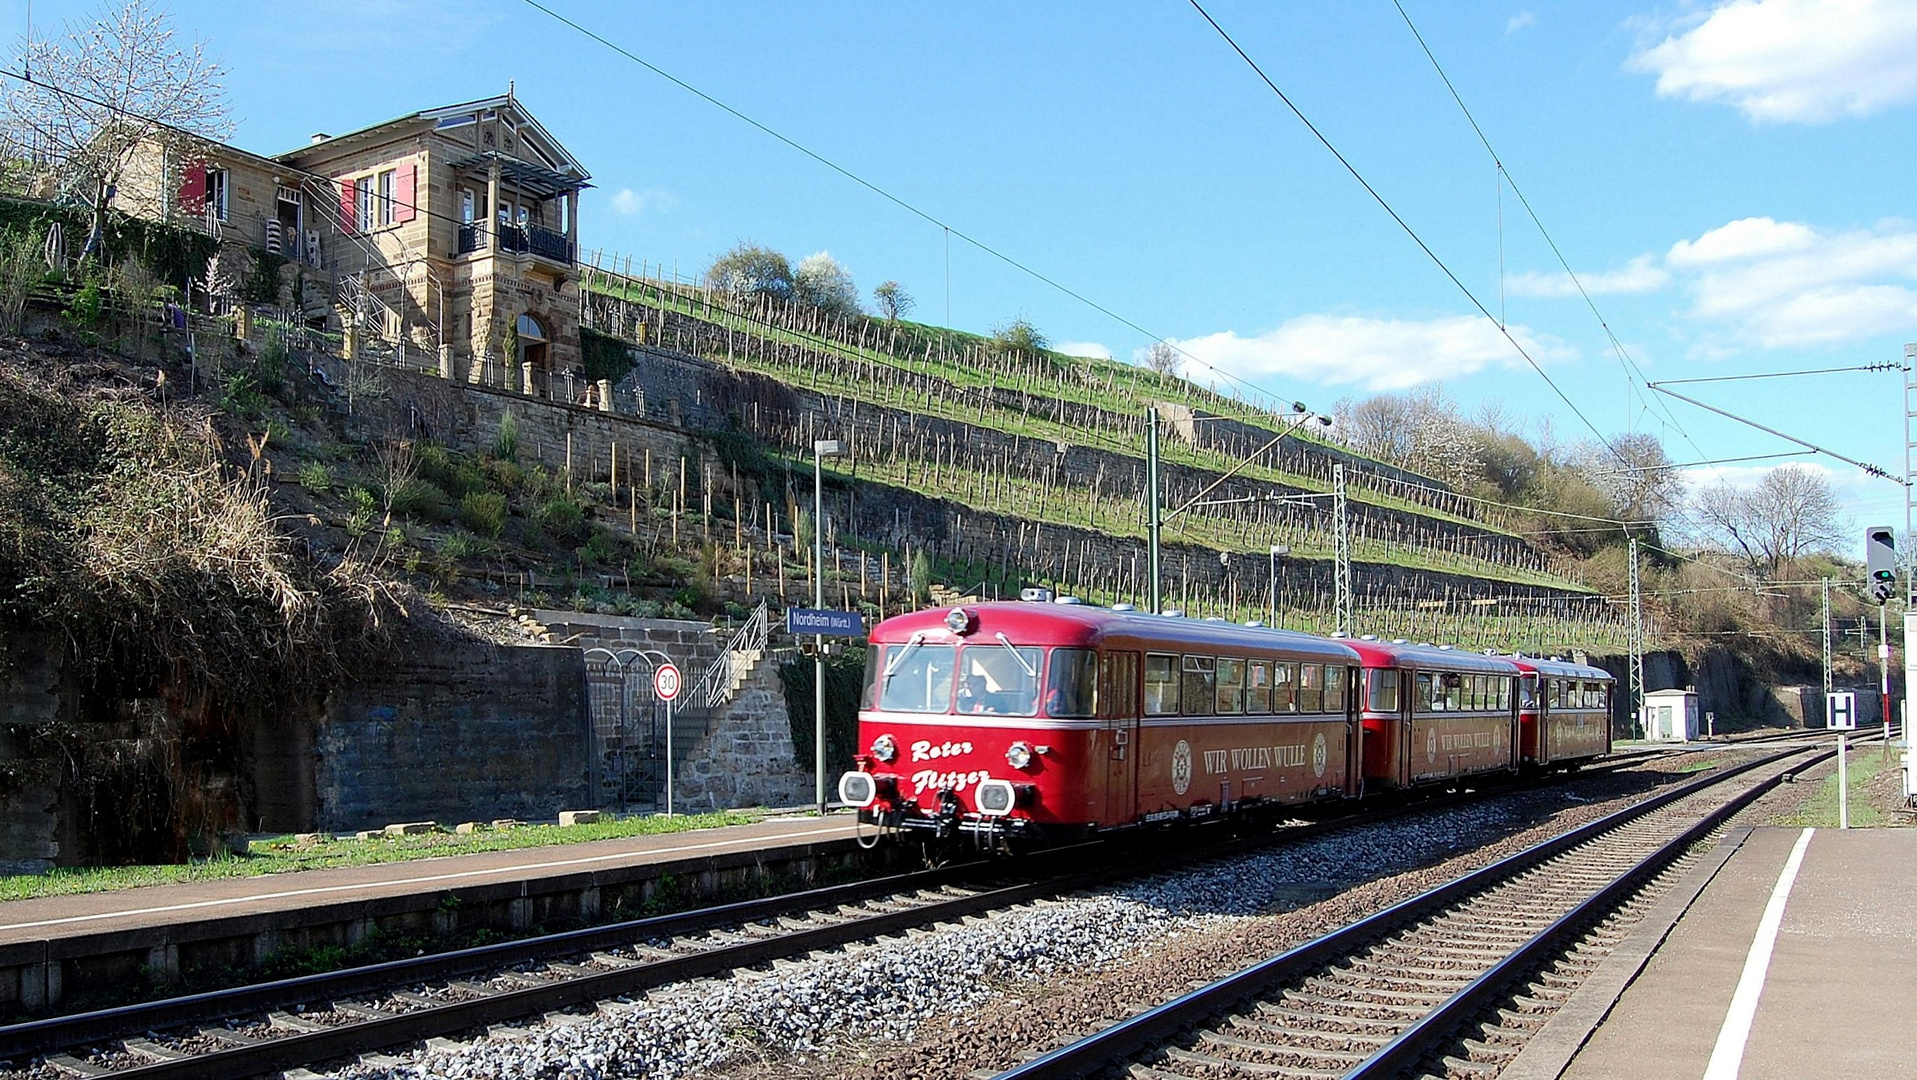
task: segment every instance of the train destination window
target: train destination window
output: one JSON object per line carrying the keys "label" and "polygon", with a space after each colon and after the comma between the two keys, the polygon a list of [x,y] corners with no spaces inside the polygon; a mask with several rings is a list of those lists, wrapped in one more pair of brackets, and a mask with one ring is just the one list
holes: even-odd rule
{"label": "train destination window", "polygon": [[1298,711],[1295,696],[1296,688],[1296,668],[1291,662],[1280,662],[1274,665],[1273,678],[1272,711],[1276,713],[1289,713]]}
{"label": "train destination window", "polygon": [[1039,672],[1043,657],[1042,650],[1035,647],[1016,647],[1005,644],[969,644],[962,650],[956,698],[957,712],[1029,716],[1037,713]]}
{"label": "train destination window", "polygon": [[1145,661],[1144,691],[1145,695],[1144,710],[1145,715],[1177,715],[1180,711],[1180,682],[1177,668],[1179,657],[1173,655],[1147,654]]}
{"label": "train destination window", "polygon": [[910,643],[903,645],[888,645],[885,650],[885,666],[880,672],[879,709],[891,711],[944,713],[950,711],[956,647],[949,645],[927,645]]}
{"label": "train destination window", "polygon": [[1400,672],[1395,669],[1370,669],[1366,674],[1368,689],[1368,711],[1395,714],[1400,710]]}
{"label": "train destination window", "polygon": [[1324,703],[1323,684],[1324,668],[1317,664],[1300,664],[1299,669],[1298,692],[1298,711],[1312,713],[1323,711]]}
{"label": "train destination window", "polygon": [[1324,696],[1324,707],[1326,712],[1341,713],[1345,712],[1345,693],[1349,670],[1339,665],[1327,665],[1325,669],[1326,674]]}
{"label": "train destination window", "polygon": [[1097,715],[1097,654],[1090,649],[1056,648],[1051,652],[1048,688],[1045,699],[1047,714],[1053,717],[1091,717]]}
{"label": "train destination window", "polygon": [[1246,713],[1262,715],[1269,714],[1272,710],[1271,662],[1267,661],[1251,661],[1248,666],[1245,694]]}
{"label": "train destination window", "polygon": [[1188,655],[1183,658],[1183,700],[1184,712],[1188,715],[1208,715],[1215,706],[1215,661],[1213,657]]}
{"label": "train destination window", "polygon": [[1237,659],[1219,658],[1216,667],[1216,690],[1217,710],[1220,714],[1240,714],[1245,711],[1243,693],[1245,661]]}

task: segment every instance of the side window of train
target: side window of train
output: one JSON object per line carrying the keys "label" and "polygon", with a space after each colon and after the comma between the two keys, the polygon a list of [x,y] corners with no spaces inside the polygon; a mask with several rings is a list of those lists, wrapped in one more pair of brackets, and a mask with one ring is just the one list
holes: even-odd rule
{"label": "side window of train", "polygon": [[1175,655],[1157,654],[1147,654],[1145,658],[1144,699],[1144,715],[1177,715],[1180,711],[1180,687],[1178,667],[1179,657]]}
{"label": "side window of train", "polygon": [[1537,677],[1533,675],[1525,675],[1520,677],[1519,696],[1519,708],[1524,709],[1531,709],[1536,707],[1537,701]]}
{"label": "side window of train", "polygon": [[1264,715],[1272,712],[1272,665],[1270,661],[1255,660],[1248,663],[1245,696],[1246,713]]}
{"label": "side window of train", "polygon": [[1273,667],[1272,712],[1277,713],[1289,713],[1297,711],[1296,696],[1296,666],[1290,662],[1276,662]]}
{"label": "side window of train", "polygon": [[1371,669],[1366,672],[1368,688],[1368,710],[1377,713],[1397,714],[1400,708],[1400,672],[1395,669]]}
{"label": "side window of train", "polygon": [[1239,659],[1219,658],[1216,667],[1216,691],[1217,711],[1221,714],[1242,714],[1245,710],[1244,703],[1245,661]]}
{"label": "side window of train", "polygon": [[1512,706],[1513,688],[1514,680],[1508,677],[1499,677],[1497,681],[1498,687],[1498,701],[1497,708],[1501,711],[1509,712]]}
{"label": "side window of train", "polygon": [[1044,700],[1048,716],[1076,718],[1098,716],[1098,681],[1099,667],[1097,654],[1090,649],[1074,648],[1055,648],[1051,653],[1047,687]]}
{"label": "side window of train", "polygon": [[1188,715],[1206,715],[1211,713],[1215,706],[1215,658],[1208,656],[1183,656],[1183,712]]}
{"label": "side window of train", "polygon": [[1433,677],[1430,673],[1420,672],[1415,675],[1413,706],[1416,712],[1425,713],[1432,712],[1441,707],[1441,699],[1436,696]]}
{"label": "side window of train", "polygon": [[1456,673],[1444,673],[1441,677],[1446,711],[1460,711],[1463,707],[1463,689],[1464,677]]}
{"label": "side window of train", "polygon": [[1343,714],[1346,710],[1346,690],[1350,677],[1350,669],[1342,665],[1327,665],[1324,698],[1324,708],[1326,712]]}
{"label": "side window of train", "polygon": [[1560,708],[1564,706],[1563,689],[1565,680],[1553,678],[1549,682],[1548,705],[1553,708]]}
{"label": "side window of train", "polygon": [[1298,694],[1298,712],[1315,713],[1323,711],[1324,705],[1324,668],[1318,664],[1307,663],[1299,665]]}

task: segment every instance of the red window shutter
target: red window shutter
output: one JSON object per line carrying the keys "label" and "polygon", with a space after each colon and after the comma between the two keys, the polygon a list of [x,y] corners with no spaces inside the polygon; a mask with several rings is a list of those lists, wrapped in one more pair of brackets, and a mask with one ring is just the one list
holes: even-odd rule
{"label": "red window shutter", "polygon": [[207,194],[207,168],[205,162],[194,162],[185,167],[179,192],[179,201],[182,212],[195,215],[204,213]]}
{"label": "red window shutter", "polygon": [[397,166],[394,187],[394,221],[403,223],[414,220],[416,212],[417,185],[416,180],[416,163],[408,162]]}
{"label": "red window shutter", "polygon": [[360,228],[355,217],[357,212],[354,181],[350,176],[340,179],[340,215],[343,231],[350,233]]}

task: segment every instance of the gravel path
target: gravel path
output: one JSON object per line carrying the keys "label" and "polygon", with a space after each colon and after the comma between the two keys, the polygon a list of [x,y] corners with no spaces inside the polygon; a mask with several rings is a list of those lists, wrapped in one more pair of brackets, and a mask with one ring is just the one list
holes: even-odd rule
{"label": "gravel path", "polygon": [[868,1078],[946,1077],[1008,1066],[1042,1048],[1170,998],[1225,971],[1261,959],[1643,797],[1652,775],[1677,766],[1661,762],[1616,774],[1588,776],[1544,791],[1520,792],[1443,813],[1358,826],[1331,835],[1181,872],[1003,912],[949,926],[778,964],[775,969],[663,988],[640,1001],[537,1026],[515,1039],[482,1038],[462,1046],[415,1051],[398,1066],[352,1065],[334,1075],[355,1080],[438,1077],[670,1078],[718,1069],[751,1080],[820,1076]]}

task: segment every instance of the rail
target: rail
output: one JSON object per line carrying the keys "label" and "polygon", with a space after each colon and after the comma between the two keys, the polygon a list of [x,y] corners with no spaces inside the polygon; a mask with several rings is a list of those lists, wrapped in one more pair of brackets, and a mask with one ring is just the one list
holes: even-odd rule
{"label": "rail", "polygon": [[687,695],[691,705],[715,710],[729,700],[739,679],[766,651],[769,633],[769,610],[766,602],[762,600],[746,621],[734,634],[719,657],[706,667]]}

